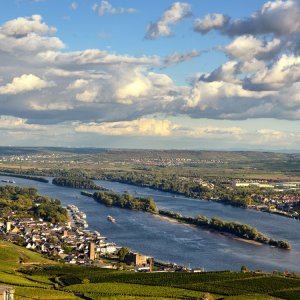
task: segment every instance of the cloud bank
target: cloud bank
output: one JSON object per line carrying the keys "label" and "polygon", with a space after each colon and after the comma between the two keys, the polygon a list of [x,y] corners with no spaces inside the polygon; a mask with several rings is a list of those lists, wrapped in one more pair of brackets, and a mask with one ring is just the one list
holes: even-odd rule
{"label": "cloud bank", "polygon": [[[199,56],[200,51],[175,52],[165,57],[151,56],[132,56],[115,53],[100,49],[87,49],[80,51],[66,51],[64,42],[55,36],[56,28],[45,23],[40,15],[35,15],[9,20],[0,26],[0,106],[2,115],[13,119],[2,121],[2,131],[10,122],[19,124],[16,128],[27,130],[42,130],[47,123],[58,128],[68,126],[78,134],[161,136],[159,137],[182,136],[193,138],[215,136],[241,136],[243,131],[238,128],[230,127],[223,129],[216,127],[191,129],[167,121],[169,116],[185,116],[196,119],[242,120],[252,118],[267,118],[291,120],[300,120],[300,67],[299,44],[300,29],[299,20],[294,17],[299,11],[299,2],[291,0],[285,1],[276,0],[265,4],[260,10],[241,20],[234,20],[227,16],[215,13],[196,20],[194,24],[194,30],[202,34],[209,34],[212,29],[231,38],[228,44],[218,48],[227,55],[229,60],[210,72],[204,73],[199,70],[187,84],[176,84],[173,79],[162,71],[165,67],[184,62]],[[162,14],[157,22],[149,25],[147,37],[152,39],[172,35],[172,26],[191,15],[191,7],[188,3],[176,2]],[[102,1],[96,7],[98,14],[124,13],[130,11],[114,8]],[[281,135],[268,131],[253,132],[254,136],[264,137]],[[166,119],[153,119],[152,115],[165,115]],[[278,17],[283,19],[282,28],[278,28]],[[297,133],[289,134],[292,141],[298,137]],[[99,7],[104,8],[99,13]]]}

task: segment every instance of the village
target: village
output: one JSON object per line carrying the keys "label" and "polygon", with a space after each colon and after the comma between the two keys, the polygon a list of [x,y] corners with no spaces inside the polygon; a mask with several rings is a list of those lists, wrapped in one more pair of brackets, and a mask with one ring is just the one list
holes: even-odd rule
{"label": "village", "polygon": [[88,230],[82,226],[82,220],[78,220],[78,215],[84,216],[84,213],[80,212],[75,205],[69,205],[68,209],[71,217],[70,221],[65,224],[54,224],[46,222],[41,219],[35,220],[32,218],[15,218],[13,213],[8,221],[0,221],[0,235],[2,239],[25,247],[30,250],[38,252],[46,256],[66,263],[87,266],[94,266],[109,269],[131,268],[134,271],[144,271],[148,272],[152,271],[152,258],[146,256],[135,252],[128,252],[126,256],[121,262],[118,254],[121,248],[116,246],[113,242],[108,242],[106,237],[102,236],[98,231],[92,231]]}

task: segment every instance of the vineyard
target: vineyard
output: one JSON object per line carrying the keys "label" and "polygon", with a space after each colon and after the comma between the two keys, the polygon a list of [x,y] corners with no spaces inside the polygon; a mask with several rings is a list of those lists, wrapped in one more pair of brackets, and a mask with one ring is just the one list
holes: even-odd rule
{"label": "vineyard", "polygon": [[137,273],[122,271],[107,270],[94,267],[85,267],[59,264],[44,258],[38,254],[7,242],[0,241],[0,285],[10,285],[15,287],[16,293],[16,299],[50,299],[90,299],[143,300],[182,299],[199,300],[208,295],[210,299],[241,300],[258,300],[265,299],[269,300],[282,299],[292,300],[300,299],[300,278],[294,274],[288,274],[253,272],[231,272],[227,271],[221,272],[185,273],[178,272],[168,273]]}

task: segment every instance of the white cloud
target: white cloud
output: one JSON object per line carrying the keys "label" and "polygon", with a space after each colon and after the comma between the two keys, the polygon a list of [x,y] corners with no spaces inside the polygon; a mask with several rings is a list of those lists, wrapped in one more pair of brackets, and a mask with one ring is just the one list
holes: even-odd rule
{"label": "white cloud", "polygon": [[137,74],[136,78],[132,79],[127,83],[119,88],[116,93],[116,97],[119,98],[121,103],[126,103],[131,104],[132,102],[131,98],[135,98],[140,97],[146,95],[151,87],[151,83],[148,78],[142,76]]}
{"label": "white cloud", "polygon": [[12,82],[7,84],[4,86],[0,86],[0,94],[18,94],[20,93],[27,92],[35,90],[40,90],[44,88],[53,86],[55,84],[51,82],[48,82],[32,74],[24,74],[19,77],[17,77],[13,78]]}
{"label": "white cloud", "polygon": [[92,133],[101,135],[118,136],[136,136],[169,137],[182,137],[195,139],[202,138],[230,137],[239,138],[246,131],[239,127],[223,127],[223,128],[211,126],[183,126],[172,122],[166,119],[143,118],[137,120],[118,122],[106,122],[98,124],[94,122],[85,124],[75,124],[75,131],[83,133]]}
{"label": "white cloud", "polygon": [[200,56],[200,52],[194,49],[195,50],[189,51],[191,52],[182,53],[176,52],[171,54],[164,58],[163,63],[167,66],[184,62]]}
{"label": "white cloud", "polygon": [[229,20],[230,19],[226,16],[221,14],[213,13],[214,14],[210,14],[206,15],[203,19],[196,19],[194,23],[194,30],[197,32],[204,34],[214,29],[220,29],[224,27],[228,24]]}
{"label": "white cloud", "polygon": [[76,94],[76,99],[79,101],[84,102],[88,102],[86,103],[92,102],[97,98],[98,94],[98,90],[96,89],[88,89],[90,90],[85,90],[84,92]]}
{"label": "white cloud", "polygon": [[271,90],[277,90],[282,88],[286,85],[300,80],[300,57],[293,55],[283,55],[271,65],[267,66],[264,68],[259,70],[249,78],[248,84],[251,88]]}
{"label": "white cloud", "polygon": [[86,86],[89,83],[88,80],[82,79],[78,79],[73,82],[68,85],[67,89],[79,89]]}
{"label": "white cloud", "polygon": [[172,124],[169,120],[149,119],[138,119],[138,120],[118,122],[105,123],[99,124],[95,123],[83,124],[78,125],[75,129],[78,132],[84,132],[95,133],[103,135],[114,135],[118,136],[122,135],[137,136],[168,136],[172,133],[170,132],[178,126]]}
{"label": "white cloud", "polygon": [[102,16],[106,14],[114,15],[115,14],[122,14],[129,13],[129,14],[138,12],[137,11],[137,10],[133,8],[113,7],[109,2],[109,1],[102,0],[99,4],[95,3],[92,8],[99,16]]}
{"label": "white cloud", "polygon": [[229,54],[229,58],[243,60],[245,61],[253,59],[251,58],[261,59],[265,59],[269,57],[272,58],[274,55],[274,53],[278,53],[279,50],[281,50],[281,40],[275,38],[269,42],[265,42],[260,40],[253,36],[249,35],[245,35],[238,37],[223,49]]}
{"label": "white cloud", "polygon": [[158,21],[154,23],[150,23],[148,26],[146,34],[146,38],[151,39],[155,39],[159,37],[172,35],[172,32],[170,26],[174,25],[178,23],[184,19],[191,16],[191,5],[187,3],[179,2],[175,2],[167,9],[164,12]]}
{"label": "white cloud", "polygon": [[56,32],[56,28],[54,27],[50,27],[46,24],[42,22],[42,17],[39,15],[33,15],[30,17],[22,17],[6,22],[0,29],[0,33],[9,36],[22,37],[28,35],[32,33],[47,34]]}
{"label": "white cloud", "polygon": [[78,6],[77,2],[72,2],[70,5],[70,9],[73,10],[77,10]]}
{"label": "white cloud", "polygon": [[7,130],[22,129],[39,130],[43,128],[43,126],[35,124],[28,124],[26,119],[19,118],[15,117],[7,116],[0,116],[0,128],[1,130],[5,129]]}

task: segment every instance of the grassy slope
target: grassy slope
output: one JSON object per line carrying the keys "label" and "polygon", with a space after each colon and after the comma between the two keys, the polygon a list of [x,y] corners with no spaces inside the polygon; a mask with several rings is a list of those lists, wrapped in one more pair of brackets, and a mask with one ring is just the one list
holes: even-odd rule
{"label": "grassy slope", "polygon": [[[210,292],[214,299],[241,300],[249,300],[300,299],[300,279],[288,278],[282,276],[269,274],[241,273],[226,272],[220,273],[197,273],[193,274],[181,273],[158,273],[154,274],[136,273],[131,273],[119,271],[112,271],[100,269],[57,264],[44,258],[38,254],[7,242],[0,241],[0,284],[7,284],[16,287],[16,299],[80,299],[75,296],[76,292],[87,297],[84,299],[109,299],[124,300],[145,299],[150,300],[175,299],[201,299],[205,292]],[[20,272],[21,268],[29,269],[31,272]],[[89,280],[91,283],[81,284],[82,280]],[[20,264],[20,259],[26,260],[27,264]]]}
{"label": "grassy slope", "polygon": [[[16,291],[16,299],[68,299],[78,299],[73,293],[69,293],[62,291],[58,291],[54,289],[54,284],[51,280],[51,277],[47,275],[41,276],[27,276],[17,270],[21,268],[34,265],[52,265],[56,263],[43,257],[42,256],[25,248],[6,242],[0,240],[0,285],[5,285],[14,286]],[[26,261],[21,265],[20,260]]]}

